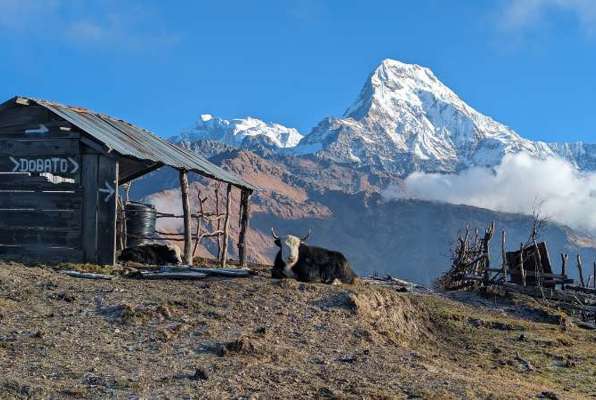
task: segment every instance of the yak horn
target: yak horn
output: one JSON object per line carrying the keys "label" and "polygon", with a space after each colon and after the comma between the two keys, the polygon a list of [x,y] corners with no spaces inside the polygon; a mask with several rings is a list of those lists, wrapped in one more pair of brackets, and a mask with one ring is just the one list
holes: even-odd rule
{"label": "yak horn", "polygon": [[310,228],[308,232],[301,240],[301,241],[306,242],[304,241],[308,240],[311,235],[312,230]]}
{"label": "yak horn", "polygon": [[276,233],[273,227],[271,229],[272,235],[274,239],[274,240],[278,240],[279,238],[279,237]]}

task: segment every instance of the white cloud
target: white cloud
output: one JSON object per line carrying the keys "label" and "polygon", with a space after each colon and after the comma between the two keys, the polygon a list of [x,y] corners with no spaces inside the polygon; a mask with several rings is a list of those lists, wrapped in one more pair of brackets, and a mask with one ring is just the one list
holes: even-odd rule
{"label": "white cloud", "polygon": [[592,34],[596,32],[596,0],[506,0],[505,6],[501,16],[501,22],[503,27],[507,30],[513,31],[522,30],[535,26],[556,13],[565,12],[571,13],[577,20],[588,34]]}
{"label": "white cloud", "polygon": [[596,233],[596,173],[580,173],[569,163],[560,159],[537,160],[524,153],[515,155],[508,155],[494,170],[476,167],[451,175],[415,173],[406,178],[402,188],[392,187],[384,194],[389,197],[422,199],[469,205],[498,211],[531,214],[536,205],[540,203],[541,213],[554,221],[579,229]]}
{"label": "white cloud", "polygon": [[24,34],[47,40],[58,40],[81,46],[103,46],[107,48],[128,50],[133,49],[152,48],[175,44],[179,38],[165,29],[157,13],[141,3],[135,6],[134,2],[118,2],[111,0],[102,0],[91,2],[79,2],[72,0],[0,0],[0,32]]}

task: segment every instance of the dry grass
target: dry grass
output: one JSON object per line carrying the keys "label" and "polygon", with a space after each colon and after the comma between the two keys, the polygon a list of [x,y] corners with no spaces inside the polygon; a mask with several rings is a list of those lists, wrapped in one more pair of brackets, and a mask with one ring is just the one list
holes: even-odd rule
{"label": "dry grass", "polygon": [[[388,288],[361,283],[352,287],[300,284],[293,281],[274,282],[263,274],[249,279],[178,282],[115,279],[111,281],[78,280],[44,268],[29,268],[14,264],[0,266],[0,398],[184,398],[235,399],[257,395],[262,399],[301,399],[324,398],[347,399],[531,399],[543,392],[553,392],[563,399],[589,398],[596,395],[596,335],[533,310],[531,304],[519,304],[528,314],[520,316],[508,308],[513,301],[501,304],[498,299],[482,300],[489,305],[469,305],[471,298],[451,300],[437,295],[404,294]],[[530,362],[532,371],[519,360]]]}

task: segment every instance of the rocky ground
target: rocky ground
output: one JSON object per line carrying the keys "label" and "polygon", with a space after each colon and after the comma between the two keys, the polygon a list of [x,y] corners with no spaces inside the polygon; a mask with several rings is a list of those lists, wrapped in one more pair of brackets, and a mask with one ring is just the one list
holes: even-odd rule
{"label": "rocky ground", "polygon": [[105,281],[71,278],[49,268],[4,263],[0,270],[0,398],[65,399],[145,398],[198,399],[435,399],[580,399],[596,397],[596,332],[580,329],[567,316],[523,298],[499,298],[494,295],[402,293],[394,288],[362,281],[353,286],[330,286],[271,280],[265,270],[250,278],[225,280],[183,281],[145,281],[123,278]]}

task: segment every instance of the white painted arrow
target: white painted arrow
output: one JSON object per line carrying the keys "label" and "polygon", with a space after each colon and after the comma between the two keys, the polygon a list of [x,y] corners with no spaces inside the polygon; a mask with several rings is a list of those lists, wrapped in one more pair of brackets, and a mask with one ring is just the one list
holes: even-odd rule
{"label": "white painted arrow", "polygon": [[15,165],[14,169],[12,170],[13,174],[14,172],[18,172],[20,168],[20,164],[16,159],[11,156],[9,156],[9,158]]}
{"label": "white painted arrow", "polygon": [[45,125],[41,124],[40,123],[39,128],[33,129],[26,129],[25,132],[27,134],[45,134],[49,132],[49,130]]}
{"label": "white painted arrow", "polygon": [[113,187],[106,181],[105,184],[105,188],[100,188],[99,191],[107,194],[107,195],[104,200],[104,202],[108,202],[111,197],[115,194],[115,191]]}
{"label": "white painted arrow", "polygon": [[72,163],[73,167],[73,171],[72,169],[71,174],[75,174],[79,169],[79,165],[77,161],[70,157],[68,157],[68,160]]}

